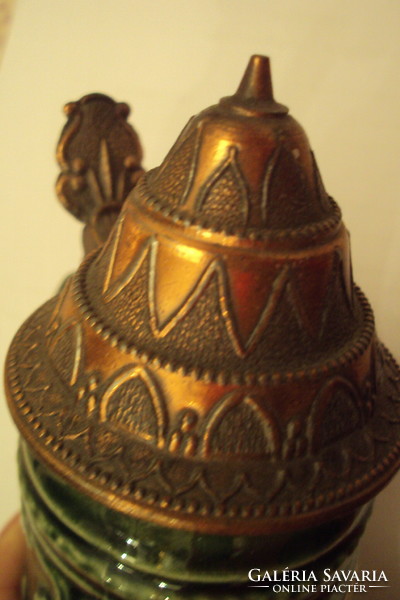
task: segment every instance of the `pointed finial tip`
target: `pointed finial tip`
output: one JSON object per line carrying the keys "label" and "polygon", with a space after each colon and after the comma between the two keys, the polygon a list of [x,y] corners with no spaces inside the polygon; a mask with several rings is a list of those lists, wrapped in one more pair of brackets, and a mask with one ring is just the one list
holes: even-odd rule
{"label": "pointed finial tip", "polygon": [[250,59],[242,80],[237,91],[237,95],[245,99],[268,101],[273,101],[272,83],[270,69],[270,62],[268,57],[260,55],[253,55]]}
{"label": "pointed finial tip", "polygon": [[267,56],[259,54],[255,54],[251,56],[249,61],[249,65],[253,65],[253,64],[259,67],[262,66],[266,67],[264,66],[270,67],[270,58]]}
{"label": "pointed finial tip", "polygon": [[272,114],[279,115],[283,115],[288,113],[288,108],[274,101],[273,93],[269,57],[259,54],[255,54],[251,56],[246,69],[236,93],[232,96],[224,98],[220,101],[225,105],[229,105],[233,108],[245,110],[250,113],[262,115]]}

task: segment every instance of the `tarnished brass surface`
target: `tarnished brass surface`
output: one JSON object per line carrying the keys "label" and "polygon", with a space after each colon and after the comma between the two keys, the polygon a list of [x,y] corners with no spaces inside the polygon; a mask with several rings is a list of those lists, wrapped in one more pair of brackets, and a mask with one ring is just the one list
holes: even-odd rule
{"label": "tarnished brass surface", "polygon": [[57,194],[62,204],[76,217],[86,224],[83,236],[86,253],[105,242],[127,195],[136,183],[143,171],[141,167],[142,149],[137,133],[126,121],[130,111],[128,104],[115,102],[110,98],[101,94],[91,94],[84,97],[79,101],[68,103],[64,108],[68,121],[62,132],[57,149],[57,159],[62,170],[56,185]]}
{"label": "tarnished brass surface", "polygon": [[[400,382],[398,365],[375,336],[373,314],[364,295],[353,283],[348,236],[338,207],[325,191],[306,136],[299,124],[273,99],[267,58],[254,56],[236,93],[191,119],[161,166],[143,175],[133,189],[106,243],[93,251],[57,297],[38,310],[18,332],[9,354],[7,383],[10,408],[24,438],[37,456],[70,484],[114,510],[174,528],[233,535],[284,532],[315,525],[356,508],[377,493],[398,468],[400,451]],[[101,165],[106,162],[106,143],[100,143]],[[59,187],[62,192],[70,176],[62,174]]]}

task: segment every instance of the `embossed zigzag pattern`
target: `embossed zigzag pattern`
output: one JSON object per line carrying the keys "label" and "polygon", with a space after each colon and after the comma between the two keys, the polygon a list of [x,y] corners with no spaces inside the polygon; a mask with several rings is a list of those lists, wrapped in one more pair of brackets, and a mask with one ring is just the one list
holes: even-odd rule
{"label": "embossed zigzag pattern", "polygon": [[[316,277],[312,288],[313,296],[322,301],[304,302],[304,290],[309,288],[303,284],[304,275],[299,267],[288,262],[282,263],[268,276],[263,274],[262,287],[258,284],[250,291],[252,295],[249,303],[248,292],[240,282],[245,272],[236,269],[222,257],[203,252],[193,260],[182,259],[182,267],[173,251],[169,254],[168,246],[154,236],[148,237],[138,241],[135,253],[123,270],[115,274],[123,225],[121,220],[112,246],[107,253],[110,257],[105,276],[103,287],[104,301],[108,304],[135,285],[135,277],[145,262],[149,263],[148,276],[148,298],[151,330],[154,338],[164,338],[181,322],[185,320],[205,291],[211,280],[216,277],[220,310],[226,331],[237,356],[244,358],[254,350],[268,327],[279,303],[284,295],[290,303],[299,326],[312,339],[319,340],[326,324],[326,316],[330,306],[329,297],[333,286],[337,284],[338,277],[347,308],[351,313],[351,303],[343,279],[341,257],[337,254],[329,258],[322,278]],[[169,259],[174,268],[169,269],[161,268]],[[185,248],[188,254],[197,251],[190,248]],[[252,286],[252,277],[248,277],[249,285]],[[180,276],[182,270],[186,277]],[[325,309],[318,309],[326,304]]]}

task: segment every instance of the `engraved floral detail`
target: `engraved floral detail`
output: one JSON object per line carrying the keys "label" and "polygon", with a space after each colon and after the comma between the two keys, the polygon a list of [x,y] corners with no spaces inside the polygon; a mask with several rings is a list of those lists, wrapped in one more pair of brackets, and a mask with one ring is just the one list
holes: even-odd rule
{"label": "engraved floral detail", "polygon": [[130,109],[125,103],[116,103],[109,97],[99,94],[91,94],[78,101],[67,104],[65,108],[68,120],[58,144],[57,158],[62,170],[56,185],[57,194],[62,204],[79,219],[94,225],[99,235],[105,239],[111,223],[116,219],[123,202],[143,171],[140,164],[142,156],[142,152],[138,136],[134,130],[126,121]]}
{"label": "engraved floral detail", "polygon": [[[57,460],[87,481],[96,481],[96,489],[111,489],[134,502],[164,506],[173,511],[216,515],[225,513],[234,516],[274,514],[308,511],[323,504],[335,503],[370,482],[398,459],[400,451],[398,441],[400,403],[391,396],[400,392],[398,371],[389,355],[378,346],[375,358],[377,373],[372,372],[361,390],[343,376],[333,376],[316,391],[310,412],[294,416],[286,422],[272,410],[267,397],[240,392],[225,392],[209,411],[202,415],[192,408],[184,408],[174,414],[156,375],[148,368],[132,363],[106,379],[99,374],[86,372],[83,359],[75,376],[75,382],[67,388],[55,370],[53,360],[48,353],[48,341],[44,335],[57,312],[52,301],[24,329],[17,339],[18,354],[10,356],[10,384],[21,428],[27,427],[38,440],[44,453],[52,453]],[[68,363],[76,364],[73,351]],[[347,416],[344,422],[340,415],[344,411]],[[376,407],[375,393],[380,400]]]}

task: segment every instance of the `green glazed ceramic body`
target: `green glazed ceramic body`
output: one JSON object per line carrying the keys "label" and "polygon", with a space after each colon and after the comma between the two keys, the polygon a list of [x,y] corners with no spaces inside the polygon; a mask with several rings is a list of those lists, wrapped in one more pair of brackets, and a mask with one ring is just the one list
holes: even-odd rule
{"label": "green glazed ceramic body", "polygon": [[236,537],[200,534],[165,528],[119,514],[86,497],[66,484],[35,459],[23,442],[20,453],[20,468],[23,496],[23,517],[30,548],[30,553],[24,589],[24,600],[82,600],[107,599],[138,600],[268,600],[328,598],[334,600],[351,597],[344,594],[333,594],[286,592],[277,593],[268,588],[251,588],[248,573],[253,567],[268,571],[299,568],[321,574],[325,568],[355,569],[354,552],[369,513],[368,507],[352,513],[346,518],[325,524],[311,530],[297,532],[286,535]]}

